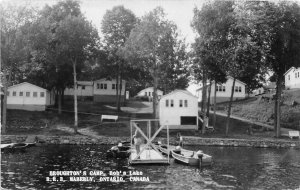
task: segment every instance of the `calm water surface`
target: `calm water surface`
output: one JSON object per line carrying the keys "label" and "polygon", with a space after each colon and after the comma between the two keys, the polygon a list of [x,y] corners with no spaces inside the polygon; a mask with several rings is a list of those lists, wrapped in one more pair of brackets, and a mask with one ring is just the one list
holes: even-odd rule
{"label": "calm water surface", "polygon": [[[93,145],[86,146],[80,145],[49,145],[41,147],[31,147],[24,152],[6,153],[1,153],[1,175],[2,187],[8,189],[116,189],[295,189],[300,188],[300,150],[290,149],[276,149],[217,147],[200,147],[192,146],[187,148],[195,150],[201,149],[208,154],[212,155],[214,159],[214,163],[212,167],[204,168],[200,171],[197,167],[192,167],[179,164],[172,161],[170,165],[129,166],[126,160],[110,159],[106,158],[105,153],[110,147]],[[49,171],[75,171],[73,170],[89,171],[100,170],[106,173],[110,171],[138,171],[143,172],[143,177],[149,177],[150,182],[133,182],[129,181],[129,176],[123,176],[125,182],[47,182],[45,177],[49,176]]]}

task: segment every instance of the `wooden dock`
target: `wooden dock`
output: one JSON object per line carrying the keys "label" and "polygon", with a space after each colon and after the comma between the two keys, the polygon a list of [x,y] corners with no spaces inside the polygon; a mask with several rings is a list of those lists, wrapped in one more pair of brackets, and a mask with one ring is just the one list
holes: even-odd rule
{"label": "wooden dock", "polygon": [[[130,124],[131,128],[131,137],[133,137],[133,130],[135,130],[135,134],[134,137],[138,134],[140,134],[145,144],[141,144],[140,147],[140,151],[141,152],[137,153],[136,146],[134,146],[131,140],[131,147],[129,159],[129,164],[169,164],[170,159],[169,158],[169,154],[168,157],[163,156],[162,154],[152,142],[161,130],[166,127],[167,129],[167,145],[169,145],[169,127],[167,126],[160,126],[160,128],[159,129],[155,131],[154,135],[151,135],[151,121],[157,121],[155,120],[131,120]],[[142,122],[146,123],[146,129],[145,133],[143,132],[139,126],[138,122]]]}
{"label": "wooden dock", "polygon": [[[163,156],[154,150],[155,149],[149,148],[151,149],[146,148],[141,154],[139,157],[140,158],[135,159],[137,155],[136,149],[132,147],[131,152],[129,159],[129,163],[132,164],[169,164],[169,160],[168,158]],[[141,149],[145,148],[141,146]]]}

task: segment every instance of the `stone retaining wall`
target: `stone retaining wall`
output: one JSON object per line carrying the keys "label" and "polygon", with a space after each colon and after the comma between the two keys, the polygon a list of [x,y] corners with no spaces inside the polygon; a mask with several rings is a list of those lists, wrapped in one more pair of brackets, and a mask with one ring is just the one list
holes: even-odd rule
{"label": "stone retaining wall", "polygon": [[[185,145],[194,145],[217,146],[225,146],[240,147],[238,146],[247,147],[280,148],[289,148],[291,147],[300,148],[300,140],[296,140],[270,139],[257,140],[241,139],[231,139],[211,138],[191,137],[183,136],[183,141]],[[101,136],[97,137],[81,136],[80,135],[76,136],[55,136],[33,135],[38,137],[38,139],[44,142],[50,144],[103,144],[110,145],[115,144],[121,141],[130,141],[129,137],[109,137]],[[28,136],[26,135],[1,135],[1,141],[6,142],[4,141],[19,142],[25,142]],[[170,138],[170,144],[176,144],[175,138]],[[160,140],[164,143],[166,139],[161,138]]]}
{"label": "stone retaining wall", "polygon": [[271,139],[259,139],[255,140],[245,139],[231,139],[213,138],[209,138],[189,137],[184,137],[184,144],[189,145],[196,145],[217,146],[225,146],[240,147],[238,146],[245,147],[251,147],[272,148],[288,148],[293,147],[300,148],[300,141],[299,139],[295,140]]}

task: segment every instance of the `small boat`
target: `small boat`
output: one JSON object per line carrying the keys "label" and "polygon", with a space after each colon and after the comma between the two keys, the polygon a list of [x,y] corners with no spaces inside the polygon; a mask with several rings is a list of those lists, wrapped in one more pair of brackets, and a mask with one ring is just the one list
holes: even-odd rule
{"label": "small boat", "polygon": [[181,162],[192,166],[196,166],[200,164],[200,158],[199,153],[201,153],[202,157],[202,161],[201,165],[203,166],[207,166],[212,164],[212,156],[205,154],[201,151],[199,151],[197,152],[184,149],[180,149],[182,150],[171,150],[172,154],[172,157],[176,160]]}
{"label": "small boat", "polygon": [[107,157],[122,158],[128,158],[130,154],[131,143],[129,142],[122,141],[124,142],[120,142],[119,144],[112,147],[107,151],[106,155]]}
{"label": "small boat", "polygon": [[[164,154],[166,154],[167,156],[168,152],[168,145],[162,144],[160,143],[162,142],[157,142],[159,143],[155,143],[157,149]],[[169,154],[171,157],[172,153],[171,155],[171,150],[175,149],[175,146],[169,145]]]}

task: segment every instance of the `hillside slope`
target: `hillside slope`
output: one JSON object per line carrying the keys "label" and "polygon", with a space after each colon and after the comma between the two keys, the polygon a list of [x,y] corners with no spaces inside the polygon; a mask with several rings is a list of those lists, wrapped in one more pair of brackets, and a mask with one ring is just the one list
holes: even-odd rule
{"label": "hillside slope", "polygon": [[[269,100],[263,99],[260,96],[256,98],[251,98],[251,101],[247,100],[233,103],[232,114],[255,121],[266,123],[271,125],[274,124],[274,106],[275,104],[273,100]],[[300,130],[300,89],[284,91],[283,96],[283,101],[281,107],[281,123],[283,127]],[[218,111],[225,112],[225,107],[226,109],[227,104],[221,104],[217,106]]]}

